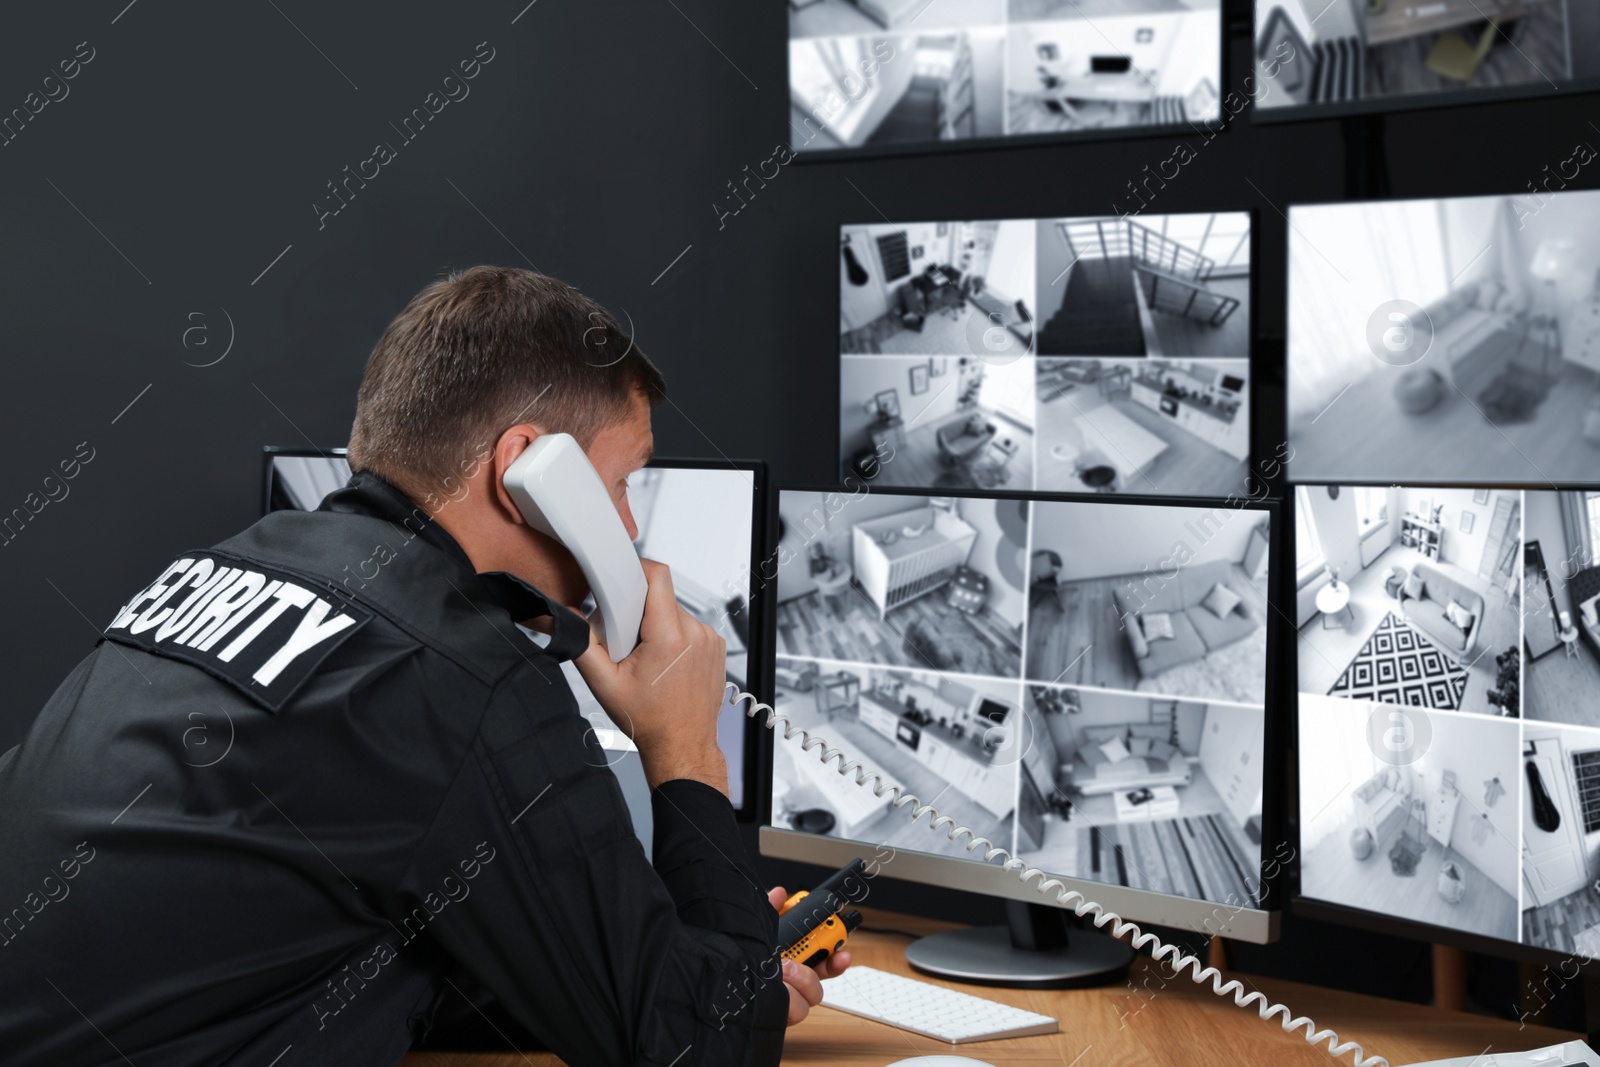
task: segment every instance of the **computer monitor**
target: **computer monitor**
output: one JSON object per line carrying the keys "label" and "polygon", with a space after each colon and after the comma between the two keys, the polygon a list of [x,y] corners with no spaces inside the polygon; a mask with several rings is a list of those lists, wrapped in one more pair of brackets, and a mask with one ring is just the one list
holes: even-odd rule
{"label": "computer monitor", "polygon": [[1256,123],[1513,99],[1592,89],[1600,82],[1600,16],[1586,0],[1431,0],[1419,3],[1387,0],[1255,0]]}
{"label": "computer monitor", "polygon": [[[1276,902],[1260,879],[1276,839],[1275,721],[1265,711],[1274,675],[1277,616],[1270,595],[1273,506],[1104,498],[1076,501],[971,492],[934,497],[903,489],[843,490],[787,488],[778,493],[772,568],[775,711],[1002,848],[1130,919],[1264,942],[1276,935]],[[1042,905],[1056,900],[928,826],[830,764],[773,734],[771,808],[759,840],[765,855],[840,867],[857,856],[879,860],[884,874]],[[990,931],[952,947],[936,938],[912,946],[907,957],[919,968],[970,981],[1088,982],[1116,968],[1097,954],[1095,935],[1074,933],[1065,953],[1013,952],[1010,932]]]}
{"label": "computer monitor", "polygon": [[1128,216],[870,223],[841,226],[840,291],[840,459],[842,472],[893,486],[1224,497],[1256,493],[1250,467],[1251,215],[1247,212],[1149,215],[1130,204]]}
{"label": "computer monitor", "polygon": [[328,494],[344,486],[350,480],[351,472],[346,449],[341,447],[323,449],[268,446],[264,448],[263,513],[281,510],[315,510]]}
{"label": "computer monitor", "polygon": [[1575,489],[1517,490],[1502,487],[1303,485],[1294,489],[1298,642],[1297,791],[1294,910],[1310,915],[1505,956],[1586,964],[1600,957],[1593,878],[1600,851],[1600,577],[1594,552],[1600,525],[1600,493]]}
{"label": "computer monitor", "polygon": [[[718,211],[737,214],[793,156],[835,156],[989,147],[998,143],[1150,135],[1178,130],[1205,135],[1221,121],[1222,4],[1217,0],[1186,0],[1156,12],[1151,4],[1101,3],[1089,14],[1074,0],[811,0],[789,4],[788,68],[790,136],[782,151],[736,182]],[[1228,110],[1236,115],[1246,104],[1238,93]]]}
{"label": "computer monitor", "polygon": [[[677,597],[690,613],[718,630],[728,644],[728,679],[742,690],[755,692],[762,683],[763,658],[750,652],[761,644],[761,583],[752,581],[766,504],[764,466],[758,462],[657,459],[629,477],[629,501],[639,532],[635,545],[643,556],[665,563],[672,569]],[[327,493],[343,486],[350,476],[343,449],[266,449],[266,511],[287,507],[313,510]],[[649,793],[634,745],[602,710],[574,671],[567,678],[623,788],[635,826],[648,853],[653,832]],[[719,717],[718,741],[728,765],[730,798],[741,819],[753,822],[758,808],[752,786],[759,726],[745,716],[745,706],[725,702]]]}
{"label": "computer monitor", "polygon": [[1590,402],[1600,382],[1600,190],[1498,196],[1294,206],[1290,208],[1287,358],[1288,473],[1297,482],[1347,482],[1559,485],[1600,481],[1600,411]]}

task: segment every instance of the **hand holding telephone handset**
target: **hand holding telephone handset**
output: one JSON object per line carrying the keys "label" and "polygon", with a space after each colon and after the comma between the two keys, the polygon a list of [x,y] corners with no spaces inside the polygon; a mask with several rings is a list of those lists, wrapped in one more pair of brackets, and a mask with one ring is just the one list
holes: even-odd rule
{"label": "hand holding telephone handset", "polygon": [[[717,722],[726,692],[726,648],[722,637],[678,606],[667,567],[639,559],[609,493],[577,441],[568,434],[540,435],[507,469],[503,483],[526,521],[535,529],[562,543],[576,559],[594,594],[604,635],[604,651],[592,646],[576,664],[607,714],[635,741],[650,786],[677,777],[695,778],[727,792],[726,769],[717,746]],[[791,1024],[822,997],[817,973],[797,973],[789,980]],[[843,945],[843,936],[827,938],[828,928],[845,920],[831,916],[805,927],[831,953]],[[791,927],[801,922],[809,909],[797,907],[808,896],[802,892],[782,903]],[[810,965],[808,960],[789,954],[785,958]]]}
{"label": "hand holding telephone handset", "polygon": [[670,573],[663,564],[639,559],[613,499],[578,442],[568,434],[545,434],[535,438],[504,472],[504,486],[529,525],[567,547],[586,577],[599,609],[590,624],[596,638],[575,663],[589,689],[618,727],[635,742],[649,787],[677,777],[697,780],[728,793],[726,764],[716,743],[717,720],[726,690],[726,652],[723,637],[687,613],[676,601]]}
{"label": "hand holding telephone handset", "polygon": [[[608,492],[577,442],[570,435],[556,434],[539,436],[506,472],[504,483],[530,525],[567,546],[588,579],[602,616],[607,651],[613,663],[619,663],[636,647],[645,619],[650,584]],[[762,725],[798,742],[805,755],[820,747],[822,762],[837,761],[836,770],[879,796],[892,792],[891,807],[909,808],[913,822],[928,814],[930,830],[944,830],[951,842],[964,835],[969,853],[982,847],[985,864],[1000,858],[1004,869],[1015,871],[1025,883],[1038,879],[1035,889],[1081,916],[1090,915],[1096,926],[1110,925],[1115,935],[1131,934],[1135,949],[1150,946],[1153,955],[1202,985],[1208,978],[1215,994],[1231,997],[1239,1006],[1255,1006],[1262,1019],[1280,1016],[1284,1031],[1304,1030],[1304,1037],[1312,1046],[1326,1042],[1333,1057],[1354,1050],[1356,1067],[1389,1066],[1383,1057],[1367,1057],[1356,1042],[1339,1043],[1336,1032],[1318,1029],[1308,1017],[1292,1017],[1289,1009],[1222,977],[1217,970],[1118,917],[1095,902],[1009,854],[896,785],[889,784],[819,736],[790,724],[787,718],[751,694],[739,692],[734,699],[750,701],[747,717],[763,711]],[[785,936],[780,951],[814,953],[822,946],[812,934],[830,918],[845,926],[844,917],[831,909],[803,906],[804,898],[787,902]],[[676,604],[650,605],[663,614]],[[670,581],[661,567],[665,589],[670,598]],[[711,715],[713,748],[716,710]],[[819,893],[818,905],[833,894]],[[857,869],[853,863],[835,878]],[[606,705],[605,695],[596,689],[596,696]]]}
{"label": "hand holding telephone handset", "polygon": [[643,618],[648,586],[643,568],[606,488],[576,439],[568,434],[545,434],[535,439],[507,469],[503,484],[530,525],[563,545],[572,553],[587,578],[603,620],[606,648],[613,662],[622,661],[635,647]]}

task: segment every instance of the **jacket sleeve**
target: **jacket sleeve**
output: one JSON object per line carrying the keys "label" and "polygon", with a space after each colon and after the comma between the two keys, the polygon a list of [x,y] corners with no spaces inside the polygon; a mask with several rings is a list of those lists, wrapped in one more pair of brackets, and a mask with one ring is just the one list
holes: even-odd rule
{"label": "jacket sleeve", "polygon": [[712,787],[686,779],[664,783],[653,793],[654,864],[644,855],[607,755],[568,699],[539,700],[545,691],[536,681],[531,688],[501,684],[474,744],[402,880],[393,918],[405,938],[426,934],[495,994],[512,1014],[569,1064],[776,1065],[781,1055],[788,1001],[775,950],[777,918],[743,849],[729,801]]}

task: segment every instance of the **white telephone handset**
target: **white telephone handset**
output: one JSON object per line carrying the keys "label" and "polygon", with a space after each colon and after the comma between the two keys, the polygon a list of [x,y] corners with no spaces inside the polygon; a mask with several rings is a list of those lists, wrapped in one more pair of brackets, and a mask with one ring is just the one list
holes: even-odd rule
{"label": "white telephone handset", "polygon": [[610,495],[576,439],[566,433],[540,435],[512,464],[504,476],[504,484],[530,526],[562,543],[573,554],[589,583],[602,616],[608,653],[614,663],[625,658],[637,644],[648,586],[639,559]]}

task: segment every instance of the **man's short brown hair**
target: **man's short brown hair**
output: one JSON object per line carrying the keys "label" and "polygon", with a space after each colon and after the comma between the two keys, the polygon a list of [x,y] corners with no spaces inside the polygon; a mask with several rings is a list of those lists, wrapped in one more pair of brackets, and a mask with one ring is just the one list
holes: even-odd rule
{"label": "man's short brown hair", "polygon": [[359,395],[348,455],[352,468],[377,473],[414,496],[454,485],[475,458],[483,459],[504,430],[525,421],[547,432],[567,432],[587,448],[595,433],[626,418],[636,391],[653,405],[666,395],[660,372],[605,309],[562,281],[524,269],[481,266],[454,272],[422,289],[386,328],[369,357]]}

